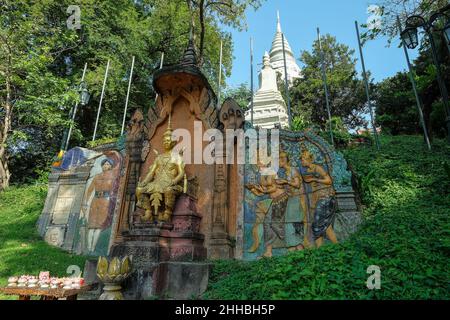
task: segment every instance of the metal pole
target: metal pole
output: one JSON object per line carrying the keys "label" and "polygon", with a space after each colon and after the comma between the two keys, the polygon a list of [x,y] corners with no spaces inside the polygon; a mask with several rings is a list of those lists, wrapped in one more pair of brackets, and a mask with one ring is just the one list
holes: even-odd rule
{"label": "metal pole", "polygon": [[[159,69],[162,69],[163,68],[164,58],[164,52],[162,52],[161,55],[160,65]],[[156,93],[155,100],[155,107],[156,105],[157,100],[158,96],[158,93]]]}
{"label": "metal pole", "polygon": [[282,43],[283,57],[284,63],[285,83],[285,93],[287,101],[288,113],[289,127],[291,128],[292,121],[291,112],[291,106],[289,92],[289,85],[287,71],[286,57],[285,48],[285,42],[284,33],[282,33]]}
{"label": "metal pole", "polygon": [[447,139],[450,144],[450,110],[448,92],[445,84],[442,77],[442,73],[439,61],[437,55],[436,45],[432,34],[428,27],[424,27],[429,37],[432,51],[432,55],[434,63],[436,67],[436,74],[437,80],[442,97],[445,111],[447,116],[446,120],[447,128]]}
{"label": "metal pole", "polygon": [[94,131],[92,141],[95,141],[98,124],[103,99],[106,85],[107,78],[110,64],[110,60],[108,59],[107,65],[105,73],[104,79],[101,96],[98,110],[96,120]]}
{"label": "metal pole", "polygon": [[254,39],[250,38],[250,54],[251,68],[250,73],[251,77],[250,82],[251,100],[251,123],[253,127],[254,119],[254,93],[253,74],[253,40]]}
{"label": "metal pole", "polygon": [[219,73],[217,91],[218,89],[218,102],[217,100],[218,105],[218,109],[220,109],[221,88],[222,67],[222,64],[223,42],[221,39],[220,45],[220,49],[219,66]]}
{"label": "metal pole", "polygon": [[131,71],[130,72],[128,88],[126,98],[124,110],[123,120],[122,125],[121,132],[121,136],[123,135],[125,127],[126,116],[127,112],[128,105],[130,92],[132,80],[133,73],[135,61],[135,56],[133,56],[132,59]]}
{"label": "metal pole", "polygon": [[326,72],[325,67],[324,54],[322,50],[320,31],[318,27],[317,29],[318,41],[321,60],[322,77],[323,79],[325,94],[326,101],[326,105],[328,116],[329,122],[329,126],[331,141],[331,142],[334,147],[334,139],[332,129],[331,111],[330,110],[329,96],[327,82]]}
{"label": "metal pole", "polygon": [[[61,149],[64,151],[66,151],[68,147],[74,124],[76,114],[79,103],[77,102],[74,107],[71,116],[71,121],[68,133],[64,143]],[[82,75],[81,82],[79,83],[83,83],[87,69],[87,63],[85,63],[84,69]]]}
{"label": "metal pole", "polygon": [[[415,81],[412,67],[406,45],[402,37],[401,38],[400,36],[406,59],[409,71],[409,76],[413,89],[415,96],[416,101],[419,115],[421,124],[423,129],[424,135],[427,145],[428,148],[431,152],[431,146],[423,114],[422,109],[422,105],[420,97],[418,93],[417,88]],[[400,23],[400,19],[397,15],[397,25],[399,30],[399,34],[401,34],[402,30],[401,21]]]}
{"label": "metal pole", "polygon": [[359,30],[358,23],[359,22],[355,21],[355,24],[358,41],[362,67],[366,93],[367,101],[370,113],[371,121],[375,139],[378,151],[379,149],[380,151],[380,143],[377,131],[376,126],[372,105],[370,97],[368,79],[365,67],[365,63],[363,53],[362,47]]}

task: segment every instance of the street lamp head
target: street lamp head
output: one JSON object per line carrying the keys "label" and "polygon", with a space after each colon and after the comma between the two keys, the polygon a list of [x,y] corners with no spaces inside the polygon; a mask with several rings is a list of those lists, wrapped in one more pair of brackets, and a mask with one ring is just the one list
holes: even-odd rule
{"label": "street lamp head", "polygon": [[408,27],[401,33],[401,37],[404,42],[409,49],[415,49],[418,45],[419,44],[418,37],[418,32],[417,28],[413,27]]}
{"label": "street lamp head", "polygon": [[83,81],[80,85],[79,89],[80,99],[80,104],[83,106],[87,105],[89,102],[90,98],[90,94],[87,89],[86,83],[84,82]]}

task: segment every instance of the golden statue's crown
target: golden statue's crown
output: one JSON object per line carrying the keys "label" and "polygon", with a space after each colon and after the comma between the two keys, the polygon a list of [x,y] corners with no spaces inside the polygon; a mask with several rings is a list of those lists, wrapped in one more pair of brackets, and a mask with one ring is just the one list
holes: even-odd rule
{"label": "golden statue's crown", "polygon": [[172,135],[173,131],[171,127],[171,114],[169,113],[168,125],[166,131],[164,132],[163,137],[167,137],[167,136],[171,138],[172,140]]}

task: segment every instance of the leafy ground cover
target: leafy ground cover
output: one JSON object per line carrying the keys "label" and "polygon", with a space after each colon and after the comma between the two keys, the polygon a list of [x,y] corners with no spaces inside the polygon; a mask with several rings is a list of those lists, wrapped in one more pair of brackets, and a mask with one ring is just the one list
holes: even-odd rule
{"label": "leafy ground cover", "polygon": [[[362,200],[364,222],[359,231],[346,241],[336,245],[326,245],[318,250],[309,250],[291,253],[285,256],[251,262],[233,261],[216,261],[208,289],[204,295],[205,299],[450,299],[450,293],[450,172],[450,147],[443,141],[435,141],[431,153],[424,148],[422,138],[417,136],[383,136],[381,153],[369,146],[362,146],[343,151],[357,179]],[[367,269],[372,264],[381,268],[381,290],[369,290],[366,285],[368,277]]]}

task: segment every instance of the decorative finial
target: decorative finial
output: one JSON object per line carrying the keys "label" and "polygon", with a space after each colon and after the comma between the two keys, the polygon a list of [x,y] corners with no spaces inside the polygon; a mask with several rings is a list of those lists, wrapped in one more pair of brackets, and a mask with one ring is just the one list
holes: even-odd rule
{"label": "decorative finial", "polygon": [[265,53],[263,57],[263,65],[266,66],[270,66],[270,57],[267,51],[265,51]]}
{"label": "decorative finial", "polygon": [[277,32],[281,33],[282,32],[281,27],[280,17],[279,10],[277,10]]}
{"label": "decorative finial", "polygon": [[181,65],[186,66],[196,66],[197,64],[197,59],[195,50],[194,46],[193,33],[193,26],[191,22],[190,29],[188,46],[180,62]]}

